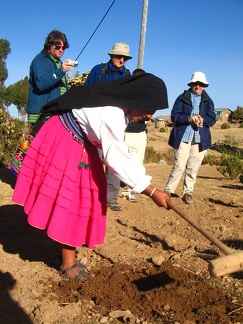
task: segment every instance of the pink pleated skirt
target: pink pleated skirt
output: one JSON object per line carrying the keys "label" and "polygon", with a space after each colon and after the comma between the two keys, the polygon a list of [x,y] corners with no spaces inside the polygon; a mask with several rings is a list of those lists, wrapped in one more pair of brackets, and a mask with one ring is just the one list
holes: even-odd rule
{"label": "pink pleated skirt", "polygon": [[12,200],[16,203],[24,206],[24,210],[28,217],[29,224],[37,228],[47,230],[47,235],[60,243],[75,247],[80,247],[85,244],[92,249],[97,245],[103,244],[106,230],[106,181],[101,161],[98,154],[96,147],[88,148],[84,148],[80,143],[76,141],[63,125],[57,115],[49,119],[43,126],[33,141],[22,164],[14,191]]}

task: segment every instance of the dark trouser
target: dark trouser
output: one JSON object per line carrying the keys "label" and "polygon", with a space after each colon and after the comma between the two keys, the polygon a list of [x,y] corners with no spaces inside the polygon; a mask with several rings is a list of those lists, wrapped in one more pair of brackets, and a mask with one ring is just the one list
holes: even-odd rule
{"label": "dark trouser", "polygon": [[106,171],[107,189],[107,204],[115,204],[117,201],[118,196],[120,187],[120,180],[112,173],[108,167],[106,167]]}

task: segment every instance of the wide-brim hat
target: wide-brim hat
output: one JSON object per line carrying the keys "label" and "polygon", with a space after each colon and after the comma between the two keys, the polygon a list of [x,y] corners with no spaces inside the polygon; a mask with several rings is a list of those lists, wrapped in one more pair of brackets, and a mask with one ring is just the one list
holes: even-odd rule
{"label": "wide-brim hat", "polygon": [[209,83],[207,82],[205,74],[201,72],[195,72],[194,74],[193,72],[191,79],[188,83],[188,86],[190,86],[194,83],[201,83],[204,87],[208,87],[209,85]]}
{"label": "wide-brim hat", "polygon": [[110,55],[121,55],[127,57],[129,59],[133,58],[132,57],[129,52],[129,46],[127,44],[123,43],[115,43],[113,46],[111,51],[107,53]]}

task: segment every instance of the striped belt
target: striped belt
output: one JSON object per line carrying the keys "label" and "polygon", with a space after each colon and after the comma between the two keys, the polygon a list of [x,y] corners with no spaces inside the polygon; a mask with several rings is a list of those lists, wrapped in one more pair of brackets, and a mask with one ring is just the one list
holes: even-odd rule
{"label": "striped belt", "polygon": [[74,140],[78,142],[83,146],[90,148],[94,147],[94,146],[88,139],[86,135],[82,129],[80,125],[74,116],[72,112],[67,112],[69,113],[64,113],[63,115],[59,115],[59,118],[62,123],[64,126],[72,136]]}

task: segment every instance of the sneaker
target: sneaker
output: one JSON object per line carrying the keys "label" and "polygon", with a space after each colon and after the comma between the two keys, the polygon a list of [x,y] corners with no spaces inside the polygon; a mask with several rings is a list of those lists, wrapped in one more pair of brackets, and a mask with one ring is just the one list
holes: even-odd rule
{"label": "sneaker", "polygon": [[126,198],[127,200],[134,203],[137,203],[137,198],[136,200],[135,196],[130,193],[126,196]]}
{"label": "sneaker", "polygon": [[194,204],[194,201],[191,194],[187,193],[185,193],[183,197],[183,201],[187,204]]}
{"label": "sneaker", "polygon": [[108,204],[107,207],[111,207],[109,208],[113,211],[121,211],[124,209],[117,203],[113,203],[115,204]]}
{"label": "sneaker", "polygon": [[129,187],[125,186],[122,191],[122,197],[127,197],[130,193],[131,189]]}
{"label": "sneaker", "polygon": [[167,193],[170,198],[171,196],[171,194],[169,189],[164,189],[164,193],[165,191]]}

